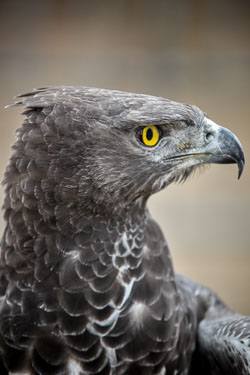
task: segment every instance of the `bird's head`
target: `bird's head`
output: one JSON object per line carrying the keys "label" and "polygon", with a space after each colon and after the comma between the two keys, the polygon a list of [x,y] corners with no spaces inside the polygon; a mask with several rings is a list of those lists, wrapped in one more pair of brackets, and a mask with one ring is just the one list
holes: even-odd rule
{"label": "bird's head", "polygon": [[[198,107],[151,96],[88,88],[59,87],[39,90],[32,95],[23,96],[19,104],[24,104],[32,110],[27,114],[34,117],[32,111],[42,110],[39,118],[34,121],[40,126],[39,133],[43,140],[43,145],[39,145],[38,132],[32,133],[29,127],[30,137],[26,137],[26,143],[32,143],[32,136],[35,140],[37,149],[42,148],[41,157],[44,157],[44,143],[48,154],[46,158],[48,163],[47,176],[53,186],[57,182],[56,194],[69,200],[77,196],[78,201],[84,201],[89,204],[112,207],[136,200],[142,197],[146,198],[174,181],[183,180],[199,165],[210,163],[237,163],[240,177],[244,166],[244,156],[241,144],[233,133],[213,122]],[[38,150],[34,157],[39,160]]]}
{"label": "bird's head", "polygon": [[[185,180],[196,167],[208,163],[237,163],[240,177],[244,166],[244,156],[241,144],[234,134],[228,130],[218,125],[208,118],[205,113],[195,106],[187,105],[156,97],[126,93],[104,91],[103,99],[100,103],[97,113],[93,107],[93,125],[87,128],[90,141],[89,153],[86,157],[92,165],[92,178],[96,187],[104,192],[110,193],[111,201],[130,201],[142,196],[146,198],[174,181]],[[101,92],[96,92],[97,96],[101,96]]]}

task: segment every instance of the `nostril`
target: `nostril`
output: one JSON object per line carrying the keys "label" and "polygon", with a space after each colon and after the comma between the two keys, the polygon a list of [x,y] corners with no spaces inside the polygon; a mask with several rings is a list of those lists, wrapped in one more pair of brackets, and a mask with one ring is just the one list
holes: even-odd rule
{"label": "nostril", "polygon": [[206,141],[211,141],[214,137],[214,133],[212,132],[207,132],[205,137],[206,139]]}

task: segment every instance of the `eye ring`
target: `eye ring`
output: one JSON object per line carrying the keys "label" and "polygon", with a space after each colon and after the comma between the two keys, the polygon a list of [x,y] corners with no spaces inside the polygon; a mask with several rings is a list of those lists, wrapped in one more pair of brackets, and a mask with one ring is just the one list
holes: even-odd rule
{"label": "eye ring", "polygon": [[157,126],[153,125],[149,125],[151,126],[147,126],[141,129],[141,135],[140,133],[141,142],[145,145],[149,147],[151,147],[156,146],[156,145],[159,141],[161,133],[160,134],[160,130]]}

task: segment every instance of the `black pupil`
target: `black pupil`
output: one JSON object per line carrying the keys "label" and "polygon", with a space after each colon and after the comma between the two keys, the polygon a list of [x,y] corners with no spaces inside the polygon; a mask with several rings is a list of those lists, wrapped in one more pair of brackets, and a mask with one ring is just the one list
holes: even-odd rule
{"label": "black pupil", "polygon": [[150,129],[147,129],[146,136],[148,141],[149,140],[150,141],[153,137],[153,133],[152,129],[148,128]]}

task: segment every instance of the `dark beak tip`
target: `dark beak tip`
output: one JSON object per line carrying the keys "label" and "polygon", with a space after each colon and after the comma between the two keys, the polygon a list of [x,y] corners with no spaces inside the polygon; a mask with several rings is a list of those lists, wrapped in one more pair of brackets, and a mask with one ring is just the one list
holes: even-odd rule
{"label": "dark beak tip", "polygon": [[218,135],[219,134],[218,138],[219,148],[226,157],[226,160],[228,157],[228,162],[230,162],[229,159],[231,159],[231,162],[236,163],[238,167],[238,180],[241,176],[244,168],[245,162],[245,160],[243,148],[238,138],[229,130],[225,128],[221,127],[220,128]]}
{"label": "dark beak tip", "polygon": [[244,168],[245,162],[244,158],[243,158],[239,160],[237,164],[238,166],[238,180],[239,180],[242,174]]}

